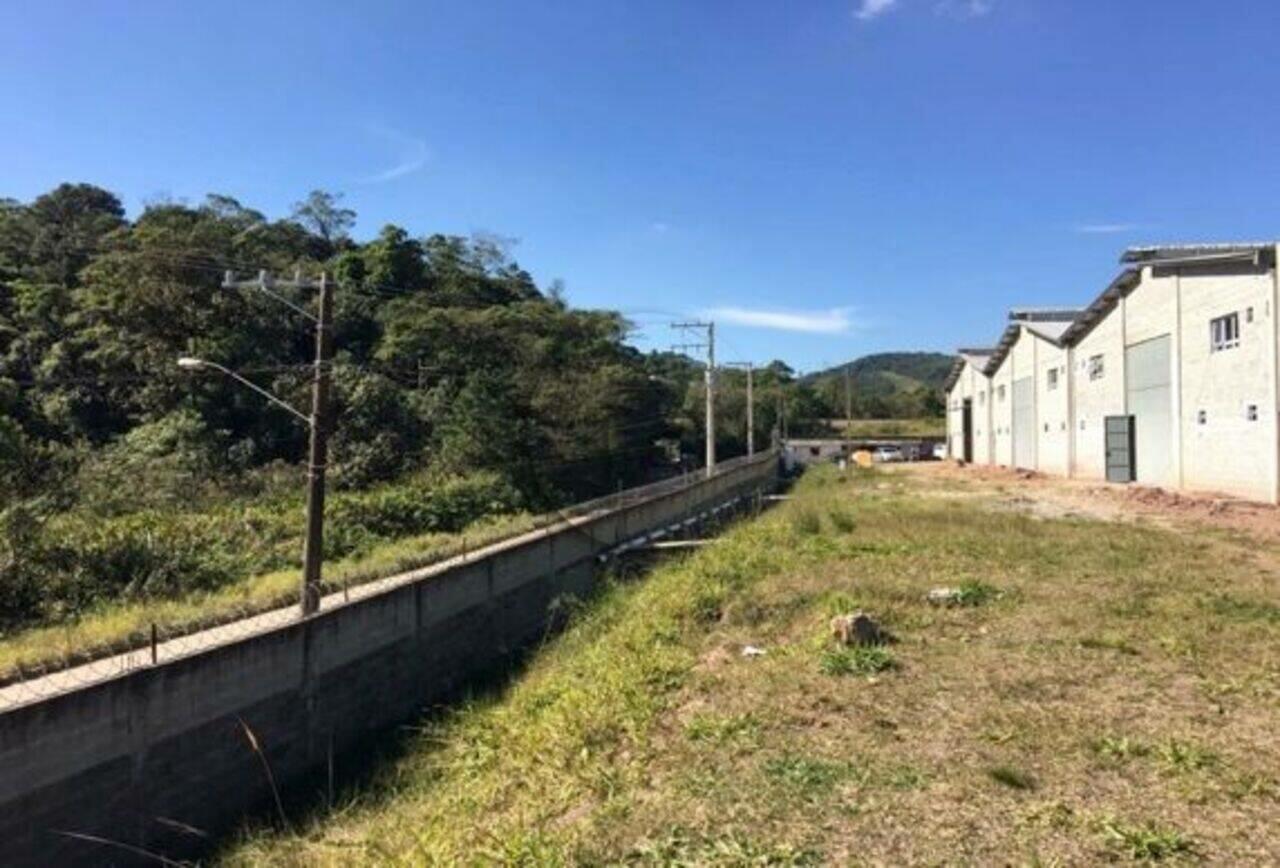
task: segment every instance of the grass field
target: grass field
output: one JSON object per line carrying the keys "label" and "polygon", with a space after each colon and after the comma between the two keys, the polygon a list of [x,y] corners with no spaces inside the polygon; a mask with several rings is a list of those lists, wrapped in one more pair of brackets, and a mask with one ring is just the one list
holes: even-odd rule
{"label": "grass field", "polygon": [[[57,667],[64,662],[90,658],[115,650],[138,646],[148,640],[152,623],[158,625],[161,638],[185,633],[201,625],[220,622],[292,604],[298,599],[299,569],[291,569],[250,576],[214,591],[189,593],[174,599],[158,599],[105,603],[74,620],[51,626],[38,626],[0,635],[0,680],[12,678],[23,672],[38,672],[43,666]],[[473,548],[532,527],[535,519],[526,513],[479,520],[460,533],[426,533],[380,544],[360,556],[338,560],[325,566],[324,581],[326,592],[423,566],[461,551],[463,547]]]}
{"label": "grass field", "polygon": [[[293,819],[291,829],[250,829],[219,857],[228,865],[682,865],[953,864],[1070,865],[1118,862],[1273,864],[1280,860],[1280,624],[1274,546],[1233,535],[1079,519],[1043,518],[1005,508],[980,484],[909,472],[860,471],[846,480],[827,467],[801,480],[793,500],[728,532],[720,543],[661,566],[643,579],[611,582],[507,687],[423,723],[402,754],[328,813]],[[841,647],[831,638],[830,618],[857,608],[876,614],[895,641],[867,649]],[[925,599],[936,585],[962,588],[958,606],[936,607]]]}

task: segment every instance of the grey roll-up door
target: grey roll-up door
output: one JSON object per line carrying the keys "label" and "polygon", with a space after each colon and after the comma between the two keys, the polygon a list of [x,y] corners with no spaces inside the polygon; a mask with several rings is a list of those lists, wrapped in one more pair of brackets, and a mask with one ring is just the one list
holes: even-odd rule
{"label": "grey roll-up door", "polygon": [[1125,365],[1127,408],[1133,420],[1134,463],[1137,481],[1150,484],[1167,485],[1172,481],[1172,429],[1173,423],[1171,377],[1171,339],[1169,334],[1126,347]]}
{"label": "grey roll-up door", "polygon": [[1016,467],[1028,469],[1035,469],[1037,465],[1037,444],[1035,410],[1035,382],[1032,376],[1013,381],[1012,427],[1013,431],[1013,462]]}
{"label": "grey roll-up door", "polygon": [[1108,481],[1125,483],[1134,481],[1134,462],[1133,419],[1129,416],[1107,416],[1104,421],[1106,476]]}

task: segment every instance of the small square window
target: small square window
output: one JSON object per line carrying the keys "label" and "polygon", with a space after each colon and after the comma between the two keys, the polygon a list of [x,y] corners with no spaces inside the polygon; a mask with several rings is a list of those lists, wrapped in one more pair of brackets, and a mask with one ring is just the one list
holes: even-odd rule
{"label": "small square window", "polygon": [[1090,357],[1088,361],[1088,371],[1090,381],[1095,381],[1101,379],[1104,375],[1105,371],[1104,364],[1104,357],[1101,353]]}
{"label": "small square window", "polygon": [[1213,319],[1210,323],[1211,331],[1211,352],[1217,352],[1239,346],[1240,335],[1239,326],[1239,314],[1234,312],[1227,315]]}
{"label": "small square window", "polygon": [[1085,419],[1081,418],[1079,425],[1080,430],[1083,431],[1086,429],[1086,423]]}
{"label": "small square window", "polygon": [[1205,425],[1207,421],[1207,414],[1205,410],[1199,410],[1197,414],[1197,424],[1201,425]]}
{"label": "small square window", "polygon": [[1246,322],[1251,324],[1254,320],[1254,308],[1251,306],[1246,309]]}
{"label": "small square window", "polygon": [[1246,417],[1248,421],[1258,421],[1258,405],[1254,404],[1249,404],[1246,409]]}
{"label": "small square window", "polygon": [[1044,427],[1044,431],[1047,433],[1049,430],[1049,424],[1045,422]]}
{"label": "small square window", "polygon": [[1056,367],[1048,369],[1047,374],[1047,389],[1051,391],[1057,389],[1059,371]]}

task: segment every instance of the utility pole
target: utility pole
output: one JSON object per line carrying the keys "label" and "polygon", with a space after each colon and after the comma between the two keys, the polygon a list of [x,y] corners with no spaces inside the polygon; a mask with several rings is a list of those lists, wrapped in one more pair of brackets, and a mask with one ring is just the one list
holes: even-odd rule
{"label": "utility pole", "polygon": [[746,375],[746,433],[747,453],[748,457],[754,456],[754,410],[753,387],[753,365],[751,361],[726,363],[726,367],[736,367],[745,369]]}
{"label": "utility pole", "polygon": [[705,379],[706,458],[706,477],[714,475],[716,459],[715,438],[715,408],[714,403],[715,375],[715,349],[714,322],[689,321],[680,323],[673,323],[672,328],[683,330],[698,329],[705,329],[706,337],[705,343],[684,344],[675,346],[675,350],[703,349],[707,351]]}
{"label": "utility pole", "polygon": [[[185,367],[213,367],[248,385],[274,402],[283,406],[309,425],[309,442],[306,532],[300,593],[300,611],[305,618],[319,609],[322,571],[327,449],[333,350],[333,285],[325,271],[317,281],[303,281],[298,273],[291,282],[276,283],[262,270],[256,280],[236,281],[232,272],[226,272],[223,287],[230,289],[255,289],[283,304],[313,322],[315,326],[315,352],[312,383],[312,408],[309,416],[291,407],[230,371],[215,364],[189,359]],[[318,291],[318,315],[313,313],[274,291],[275,287]]]}
{"label": "utility pole", "polygon": [[844,375],[845,384],[845,449],[846,457],[850,457],[849,454],[851,445],[852,413],[852,363],[845,365]]}
{"label": "utility pole", "polygon": [[332,289],[327,273],[322,273],[319,282],[319,315],[316,325],[316,353],[313,376],[312,411],[309,450],[307,510],[307,533],[304,548],[304,564],[301,594],[301,609],[304,616],[314,613],[319,608],[323,551],[323,526],[324,520],[330,385],[331,381],[333,348],[332,327]]}

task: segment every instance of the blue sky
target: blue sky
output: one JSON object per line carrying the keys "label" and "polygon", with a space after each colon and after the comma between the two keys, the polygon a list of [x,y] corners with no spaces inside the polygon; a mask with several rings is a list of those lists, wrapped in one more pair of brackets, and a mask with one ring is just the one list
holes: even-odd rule
{"label": "blue sky", "polygon": [[1121,248],[1138,242],[1280,238],[1280,3],[1183,0],[721,0],[564,0],[552,3],[467,1],[446,3],[8,3],[0,8],[0,113],[0,194],[28,199],[64,180],[94,181],[120,194],[132,212],[160,195],[198,202],[206,192],[227,193],[276,217],[313,187],[342,192],[359,214],[358,238],[394,221],[417,233],[486,231],[519,239],[514,255],[542,282],[563,278],[571,303],[627,310],[645,347],[670,344],[669,316],[715,314],[725,359],[784,359],[805,371],[881,349],[948,349],[993,339],[1010,305],[1085,303],[1112,277]]}

